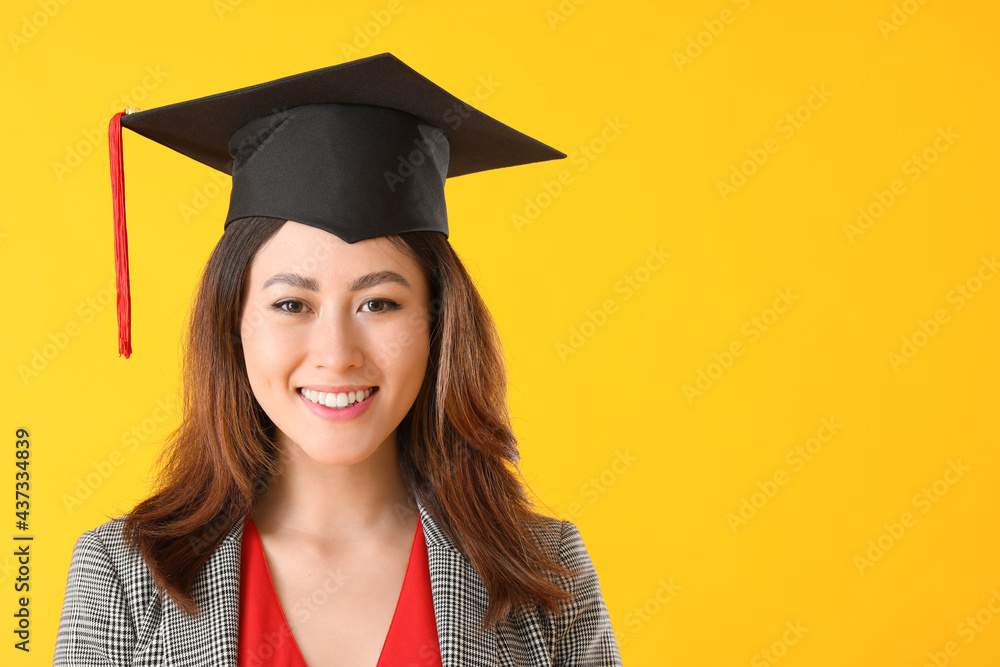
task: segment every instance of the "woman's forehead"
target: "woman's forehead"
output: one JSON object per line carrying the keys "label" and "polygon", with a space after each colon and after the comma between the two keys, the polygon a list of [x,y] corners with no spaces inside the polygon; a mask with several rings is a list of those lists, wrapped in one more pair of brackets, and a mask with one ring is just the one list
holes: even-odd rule
{"label": "woman's forehead", "polygon": [[329,281],[352,280],[360,275],[378,271],[394,271],[401,274],[410,282],[422,276],[420,268],[412,258],[386,237],[367,239],[349,244],[328,231],[289,220],[258,251],[250,267],[251,283],[259,286],[275,273],[295,274],[312,279],[322,285]]}

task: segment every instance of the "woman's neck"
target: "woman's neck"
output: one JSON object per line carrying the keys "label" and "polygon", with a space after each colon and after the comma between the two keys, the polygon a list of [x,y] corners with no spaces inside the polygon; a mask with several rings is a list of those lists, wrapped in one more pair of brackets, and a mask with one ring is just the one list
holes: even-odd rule
{"label": "woman's neck", "polygon": [[278,447],[282,453],[279,472],[271,481],[267,490],[254,505],[252,516],[261,534],[283,535],[291,538],[337,544],[399,531],[401,522],[411,524],[413,516],[411,499],[397,461],[395,439],[391,437],[366,459],[353,465],[330,465],[317,462],[292,443],[278,441]]}

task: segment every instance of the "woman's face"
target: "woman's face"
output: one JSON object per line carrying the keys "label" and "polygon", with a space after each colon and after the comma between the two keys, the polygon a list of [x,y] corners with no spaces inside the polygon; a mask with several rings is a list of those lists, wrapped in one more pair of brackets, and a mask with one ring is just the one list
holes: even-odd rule
{"label": "woman's face", "polygon": [[424,377],[429,354],[429,296],[427,283],[418,265],[384,237],[349,244],[329,232],[289,221],[259,250],[249,269],[241,321],[241,336],[249,382],[259,404],[278,429],[278,443],[283,447],[296,446],[318,463],[347,466],[364,460],[386,442],[393,447],[395,430],[416,399]]}

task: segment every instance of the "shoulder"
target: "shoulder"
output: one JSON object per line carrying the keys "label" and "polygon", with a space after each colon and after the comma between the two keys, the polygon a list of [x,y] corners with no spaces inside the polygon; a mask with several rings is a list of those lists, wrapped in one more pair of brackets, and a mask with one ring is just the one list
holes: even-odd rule
{"label": "shoulder", "polygon": [[83,533],[77,540],[73,550],[57,638],[54,665],[123,664],[126,656],[131,656],[140,638],[144,638],[155,623],[158,600],[152,578],[141,556],[131,551],[124,538],[121,520],[115,519]]}
{"label": "shoulder", "polygon": [[[109,586],[115,582],[125,596],[145,608],[153,597],[157,597],[156,588],[153,576],[142,554],[132,548],[125,535],[125,515],[109,521],[83,533],[78,539],[74,548],[70,569],[71,583],[74,576]],[[219,525],[206,524],[200,532],[190,535],[187,539],[195,549],[211,545],[215,548],[199,574],[203,577],[219,576],[219,570],[226,570],[238,566],[243,524],[242,519],[233,526],[226,528],[227,532],[220,541],[214,537],[220,529]]]}
{"label": "shoulder", "polygon": [[123,532],[124,516],[109,521],[85,532],[78,538],[73,555],[88,558],[98,558],[103,557],[111,561],[122,563],[133,561],[138,555],[133,553],[128,547]]}
{"label": "shoulder", "polygon": [[583,606],[596,604],[603,607],[603,601],[596,571],[579,529],[573,522],[540,515],[536,515],[537,524],[534,532],[542,548],[556,564],[568,570],[567,574],[552,573],[552,577],[555,584],[570,594],[570,599],[563,605],[562,610],[552,621],[557,625],[571,623],[574,615],[578,614]]}
{"label": "shoulder", "polygon": [[76,542],[71,561],[68,585],[68,594],[72,592],[81,597],[93,597],[108,599],[115,596],[121,596],[127,601],[131,618],[140,618],[156,594],[154,582],[142,556],[130,548],[123,533],[124,524],[120,516],[83,533]]}
{"label": "shoulder", "polygon": [[536,521],[535,534],[544,549],[560,564],[573,570],[593,571],[593,567],[589,554],[584,544],[582,536],[578,528],[572,521],[536,514]]}
{"label": "shoulder", "polygon": [[[158,591],[153,576],[142,555],[132,549],[125,537],[123,516],[82,533],[73,550],[56,644],[55,665],[74,665],[161,664],[165,649],[165,633],[174,632],[181,637],[215,636],[227,640],[235,635],[235,616],[232,612],[232,604],[238,594],[239,537],[243,534],[241,520],[215,549],[195,583],[195,594],[200,608],[204,602],[205,612],[193,619],[183,616],[167,593]],[[205,535],[196,535],[191,539],[203,539]]]}
{"label": "shoulder", "polygon": [[141,556],[130,549],[126,540],[123,529],[125,524],[123,516],[109,521],[85,532],[78,538],[74,551],[74,556],[90,559],[98,559],[102,558],[121,567],[135,567],[142,561]]}
{"label": "shoulder", "polygon": [[570,575],[555,575],[555,582],[570,595],[557,614],[541,613],[550,638],[550,645],[554,664],[621,665],[621,659],[596,571],[579,529],[572,521],[537,515],[538,523],[536,533],[540,541],[556,562],[571,571]]}

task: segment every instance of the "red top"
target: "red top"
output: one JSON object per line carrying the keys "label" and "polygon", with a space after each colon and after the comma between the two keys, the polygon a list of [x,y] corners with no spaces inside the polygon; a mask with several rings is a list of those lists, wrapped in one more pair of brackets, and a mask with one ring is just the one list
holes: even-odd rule
{"label": "red top", "polygon": [[[273,585],[257,528],[248,513],[244,525],[241,556],[238,655],[237,667],[308,667],[293,637]],[[441,667],[440,651],[434,614],[427,551],[419,517],[402,587],[388,632],[376,667],[407,667],[417,663],[431,667]],[[326,592],[320,588],[315,594],[317,604]],[[314,602],[307,600],[302,603],[307,607]]]}

